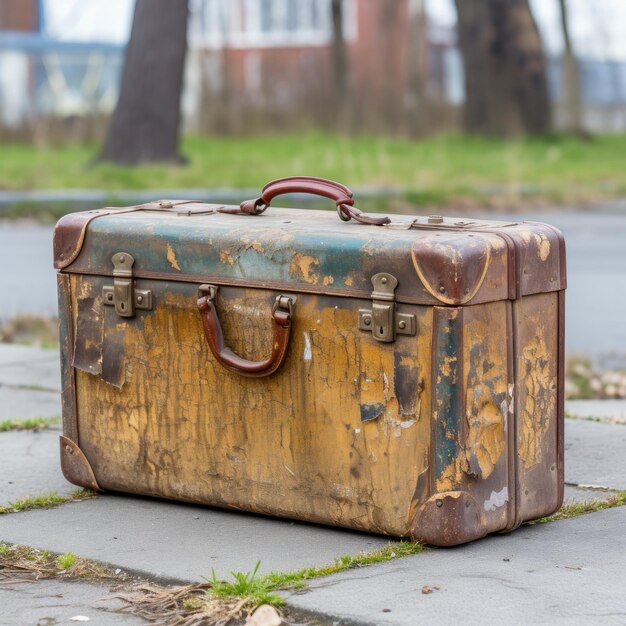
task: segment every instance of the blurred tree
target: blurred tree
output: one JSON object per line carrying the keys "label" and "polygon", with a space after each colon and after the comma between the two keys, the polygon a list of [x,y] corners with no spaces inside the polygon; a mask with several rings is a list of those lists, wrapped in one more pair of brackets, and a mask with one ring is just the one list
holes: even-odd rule
{"label": "blurred tree", "polygon": [[567,131],[575,134],[582,135],[584,134],[578,69],[572,46],[569,29],[566,0],[559,0],[564,46],[563,69],[563,87],[566,118],[565,126]]}
{"label": "blurred tree", "polygon": [[412,135],[419,136],[423,134],[429,126],[427,101],[427,81],[428,77],[427,56],[427,29],[425,5],[425,0],[408,0],[408,61],[407,65],[408,73],[407,108],[409,112],[409,128]]}
{"label": "blurred tree", "polygon": [[178,148],[178,140],[180,117],[180,104],[187,39],[188,4],[186,0],[136,0],[131,36],[126,52],[119,99],[110,123],[100,159],[123,164],[135,164],[149,162],[182,161]]}
{"label": "blurred tree", "polygon": [[332,59],[334,74],[335,120],[336,126],[338,130],[347,130],[350,123],[349,117],[350,109],[348,77],[348,68],[346,48],[344,37],[344,27],[343,0],[331,0],[331,10],[333,31],[332,48]]}
{"label": "blurred tree", "polygon": [[465,106],[465,127],[468,132],[501,136],[510,136],[522,133],[539,134],[550,130],[550,111],[546,75],[546,64],[539,32],[531,12],[528,0],[455,0],[457,10],[459,43],[464,62],[466,99]]}

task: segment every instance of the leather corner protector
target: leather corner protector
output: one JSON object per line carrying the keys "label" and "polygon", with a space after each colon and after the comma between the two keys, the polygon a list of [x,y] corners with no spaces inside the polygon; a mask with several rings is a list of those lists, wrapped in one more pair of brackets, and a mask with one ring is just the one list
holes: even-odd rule
{"label": "leather corner protector", "polygon": [[64,216],[58,221],[55,227],[53,239],[54,263],[55,269],[64,269],[76,260],[82,249],[88,225],[96,218],[116,213],[124,213],[142,209],[146,205],[140,205],[135,207],[107,207],[102,209],[71,213]]}
{"label": "leather corner protector", "polygon": [[412,250],[413,265],[425,289],[441,303],[456,306],[466,304],[476,295],[483,283],[488,269],[491,256],[490,242],[473,233],[471,239],[464,234],[450,233],[437,233],[420,238]]}
{"label": "leather corner protector", "polygon": [[79,255],[83,244],[87,227],[90,221],[102,213],[98,211],[83,212],[71,213],[61,218],[55,226],[53,242],[54,258],[54,267],[57,269],[63,269],[70,265]]}
{"label": "leather corner protector", "polygon": [[485,536],[487,532],[482,513],[476,501],[467,491],[449,491],[435,494],[428,499],[417,513],[411,532],[411,538],[415,541],[420,541],[430,545],[446,547],[453,546],[469,542]]}
{"label": "leather corner protector", "polygon": [[103,491],[98,484],[93,471],[89,462],[84,454],[76,443],[64,436],[60,436],[60,446],[61,466],[63,474],[68,481],[76,485],[101,492]]}

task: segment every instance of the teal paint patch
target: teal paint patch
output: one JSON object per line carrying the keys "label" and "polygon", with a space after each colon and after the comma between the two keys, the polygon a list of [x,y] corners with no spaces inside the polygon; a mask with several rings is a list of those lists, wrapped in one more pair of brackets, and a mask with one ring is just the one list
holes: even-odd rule
{"label": "teal paint patch", "polygon": [[369,297],[372,290],[371,275],[392,268],[400,276],[411,277],[411,281],[401,280],[401,288],[408,297],[415,298],[424,293],[412,265],[411,248],[419,232],[393,231],[360,224],[345,224],[306,212],[301,219],[294,219],[294,210],[281,217],[278,210],[271,216],[244,216],[219,214],[182,216],[146,211],[101,217],[90,222],[82,253],[68,270],[72,272],[111,275],[113,268],[111,257],[118,252],[127,252],[135,258],[134,273],[148,278],[181,279],[222,284],[244,284],[288,291],[317,291],[331,295],[339,291],[343,295],[354,293],[359,297]]}
{"label": "teal paint patch", "polygon": [[436,309],[436,333],[433,351],[435,355],[433,375],[436,381],[434,395],[435,418],[434,423],[434,467],[436,479],[440,477],[448,466],[454,462],[459,452],[460,430],[463,418],[460,408],[459,395],[460,371],[459,356],[461,352],[460,340],[462,311],[458,309]]}

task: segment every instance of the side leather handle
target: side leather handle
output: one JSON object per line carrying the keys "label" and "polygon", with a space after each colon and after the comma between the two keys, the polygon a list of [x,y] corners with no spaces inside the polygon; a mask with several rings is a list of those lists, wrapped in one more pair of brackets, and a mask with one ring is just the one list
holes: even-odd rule
{"label": "side leather handle", "polygon": [[207,342],[216,360],[225,368],[244,377],[258,378],[268,376],[278,370],[284,361],[286,356],[291,334],[291,323],[294,302],[292,298],[282,295],[277,297],[272,312],[274,322],[272,352],[268,358],[260,361],[253,361],[242,358],[225,346],[222,329],[215,304],[218,287],[213,285],[201,285],[199,288],[197,305],[200,313]]}
{"label": "side leather handle", "polygon": [[254,215],[258,215],[264,212],[270,205],[272,200],[277,196],[290,193],[305,193],[322,196],[334,200],[340,218],[345,221],[352,219],[362,223],[374,225],[381,225],[389,223],[390,219],[385,216],[380,217],[368,215],[353,206],[354,204],[353,194],[349,188],[340,183],[321,178],[302,176],[282,178],[272,181],[264,186],[260,197],[242,202],[238,210],[219,209],[220,212],[235,213]]}

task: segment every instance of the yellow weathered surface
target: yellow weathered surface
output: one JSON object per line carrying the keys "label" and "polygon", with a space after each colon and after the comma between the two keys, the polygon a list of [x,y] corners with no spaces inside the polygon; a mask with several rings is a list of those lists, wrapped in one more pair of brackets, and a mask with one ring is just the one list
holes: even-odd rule
{"label": "yellow weathered surface", "polygon": [[[227,371],[216,363],[207,346],[195,302],[194,286],[170,286],[171,290],[155,293],[156,310],[126,321],[123,341],[124,381],[119,389],[86,372],[77,370],[77,401],[80,420],[80,446],[90,461],[102,488],[135,492],[319,521],[399,535],[407,534],[417,476],[426,469],[430,437],[429,392],[432,310],[427,307],[403,307],[417,315],[418,337],[400,337],[390,345],[373,341],[371,334],[357,330],[358,308],[371,307],[371,302],[298,294],[295,321],[286,363],[269,378],[249,379]],[[223,288],[217,302],[227,346],[245,358],[260,359],[269,353],[271,338],[271,304],[275,295],[261,290]],[[76,294],[96,296],[100,287],[90,279],[72,275],[73,311],[77,310]],[[396,370],[416,381],[401,390],[393,374]],[[362,422],[362,415],[379,412],[375,419]]]}

